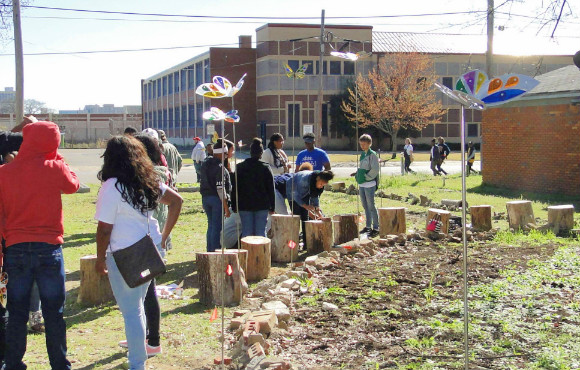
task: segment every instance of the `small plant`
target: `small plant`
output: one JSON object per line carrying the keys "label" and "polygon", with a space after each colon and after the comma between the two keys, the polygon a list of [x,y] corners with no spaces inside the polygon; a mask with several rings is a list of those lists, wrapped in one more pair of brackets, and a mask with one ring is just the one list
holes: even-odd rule
{"label": "small plant", "polygon": [[348,309],[352,311],[359,311],[363,308],[362,307],[359,303],[354,303],[350,305],[349,305]]}
{"label": "small plant", "polygon": [[387,293],[383,291],[376,291],[372,289],[370,289],[365,296],[368,298],[373,299],[378,299],[385,298],[387,295]]}
{"label": "small plant", "polygon": [[298,302],[299,304],[309,306],[315,306],[317,305],[318,297],[316,296],[304,296],[306,297],[302,297]]}
{"label": "small plant", "polygon": [[394,278],[390,275],[388,275],[386,280],[385,283],[386,286],[391,286],[389,287],[397,286],[399,285],[397,281],[393,279]]}
{"label": "small plant", "polygon": [[325,292],[324,290],[324,295],[345,295],[348,293],[345,289],[338,287],[330,287],[332,288],[328,288]]}
{"label": "small plant", "polygon": [[422,291],[423,295],[428,303],[430,303],[432,299],[433,298],[437,296],[438,294],[437,292],[433,287],[434,274],[432,274],[429,284],[429,286]]}

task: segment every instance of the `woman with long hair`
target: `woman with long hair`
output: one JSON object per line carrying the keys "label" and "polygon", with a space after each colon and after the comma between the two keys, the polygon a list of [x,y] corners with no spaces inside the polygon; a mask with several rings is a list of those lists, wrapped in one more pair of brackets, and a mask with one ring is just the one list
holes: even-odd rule
{"label": "woman with long hair", "polygon": [[[168,237],[178,218],[183,200],[176,192],[161,182],[143,144],[132,136],[118,136],[110,139],[104,154],[104,164],[97,177],[103,182],[97,198],[95,218],[98,222],[96,237],[97,243],[97,256],[96,269],[99,274],[108,275],[112,290],[125,322],[125,332],[129,351],[128,356],[130,370],[144,370],[147,357],[146,328],[145,321],[144,302],[149,286],[145,284],[132,288],[128,287],[111,253],[131,246],[148,234],[159,248],[165,248]],[[165,225],[161,232],[157,220],[153,217],[153,213],[160,203],[168,206],[168,213]]]}
{"label": "woman with long hair", "polygon": [[405,141],[404,151],[403,152],[404,156],[404,160],[405,172],[408,173],[414,173],[414,171],[410,169],[410,166],[412,162],[413,158],[413,153],[414,149],[410,138],[406,138]]}
{"label": "woman with long hair", "polygon": [[267,148],[262,155],[261,161],[267,163],[272,171],[274,176],[289,172],[290,166],[288,158],[286,154],[282,149],[284,142],[284,137],[279,133],[274,133],[271,137]]}

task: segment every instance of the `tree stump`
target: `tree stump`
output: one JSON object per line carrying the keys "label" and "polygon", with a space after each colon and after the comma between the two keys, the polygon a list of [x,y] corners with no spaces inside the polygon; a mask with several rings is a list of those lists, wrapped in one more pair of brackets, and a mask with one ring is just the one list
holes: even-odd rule
{"label": "tree stump", "polygon": [[358,238],[359,234],[357,219],[357,214],[343,214],[341,215],[336,215],[333,217],[334,229],[334,244],[340,244],[345,243]]}
{"label": "tree stump", "polygon": [[440,232],[446,234],[448,233],[449,227],[449,222],[451,214],[449,211],[442,210],[438,209],[428,209],[427,220],[427,226],[429,222],[436,214],[439,214],[441,218],[442,223]]}
{"label": "tree stump", "polygon": [[331,218],[324,218],[321,220],[313,220],[305,222],[305,235],[307,248],[309,253],[316,254],[326,251],[330,251],[333,243],[332,222]]}
{"label": "tree stump", "polygon": [[226,249],[225,251],[226,253],[237,254],[240,268],[241,269],[245,272],[247,271],[247,265],[248,251],[244,249]]}
{"label": "tree stump", "polygon": [[[300,216],[296,215],[281,215],[275,214],[271,216],[271,229],[272,233],[271,246],[271,258],[273,262],[279,262],[286,263],[291,261],[296,261],[298,257],[298,249],[300,226]],[[289,242],[292,241],[296,244],[294,249],[289,248]]]}
{"label": "tree stump", "polygon": [[114,300],[114,296],[109,281],[108,276],[103,276],[96,272],[95,267],[97,259],[97,255],[88,255],[80,258],[80,287],[77,302],[84,305],[97,305]]}
{"label": "tree stump", "polygon": [[271,262],[271,241],[267,238],[259,236],[248,236],[241,239],[242,249],[248,250],[248,256],[246,278],[249,281],[257,281],[268,278],[270,272]]}
{"label": "tree stump", "polygon": [[472,226],[475,229],[481,231],[487,231],[491,230],[492,226],[491,211],[491,205],[480,205],[478,206],[471,206],[470,211]]}
{"label": "tree stump", "polygon": [[345,182],[333,182],[331,185],[331,190],[334,192],[340,192],[345,190],[346,189],[346,185]]}
{"label": "tree stump", "polygon": [[553,228],[554,234],[558,235],[560,232],[572,230],[574,227],[574,205],[561,205],[557,206],[548,206],[548,224]]}
{"label": "tree stump", "polygon": [[507,213],[508,219],[509,227],[517,230],[525,226],[530,223],[535,225],[535,219],[532,207],[532,202],[523,200],[521,201],[514,201],[506,202]]}
{"label": "tree stump", "polygon": [[[222,286],[223,288],[223,299],[224,305],[229,306],[239,305],[242,301],[242,281],[238,257],[238,253],[224,253],[220,252],[204,252],[196,253],[196,259],[199,287],[200,302],[205,305],[222,305]],[[231,275],[228,274],[228,265],[232,266]]]}
{"label": "tree stump", "polygon": [[406,216],[404,207],[389,207],[385,208],[378,208],[379,218],[379,225],[380,237],[383,238],[387,235],[406,233]]}

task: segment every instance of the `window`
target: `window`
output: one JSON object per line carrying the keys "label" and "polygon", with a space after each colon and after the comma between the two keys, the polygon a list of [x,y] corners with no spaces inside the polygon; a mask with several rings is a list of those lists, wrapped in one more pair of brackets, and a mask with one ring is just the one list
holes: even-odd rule
{"label": "window", "polygon": [[176,107],[175,110],[175,115],[174,120],[175,124],[174,125],[176,128],[181,127],[181,116],[180,107]]}
{"label": "window", "polygon": [[305,72],[306,75],[312,75],[314,70],[313,65],[314,64],[313,61],[304,60],[303,59],[302,64],[307,66],[307,68]]}
{"label": "window", "polygon": [[156,84],[157,86],[157,97],[161,97],[162,95],[162,81],[163,80],[159,79]]}
{"label": "window", "polygon": [[168,77],[167,95],[169,95],[173,93],[173,76],[171,73]]}
{"label": "window", "polygon": [[329,62],[330,66],[330,74],[333,75],[340,75],[341,73],[341,62],[339,61],[331,61]]}
{"label": "window", "polygon": [[157,126],[155,126],[159,129],[161,129],[162,125],[163,118],[162,113],[162,111],[157,111]]}
{"label": "window", "polygon": [[198,86],[202,84],[203,82],[203,62],[199,62],[195,64],[195,79],[194,86]]}
{"label": "window", "polygon": [[287,136],[292,137],[300,137],[300,104],[288,104],[287,112],[287,116],[288,122],[287,121],[288,132]]}
{"label": "window", "polygon": [[181,126],[179,127],[183,127],[187,128],[188,127],[187,116],[188,111],[187,106],[182,106],[181,109]]}
{"label": "window", "polygon": [[157,97],[157,81],[152,81],[151,86],[152,84],[152,97],[155,98]]}
{"label": "window", "polygon": [[322,107],[322,128],[321,126],[322,132],[322,136],[328,136],[328,131],[329,111],[329,104],[323,104]]}
{"label": "window", "polygon": [[195,116],[195,107],[193,104],[189,104],[188,106],[189,116],[188,123],[188,127],[197,127]]}
{"label": "window", "polygon": [[204,60],[204,82],[211,82],[210,70],[209,59],[205,59],[207,60]]}
{"label": "window", "polygon": [[196,117],[196,127],[203,127],[203,120],[202,116],[203,114],[203,104],[201,103],[197,103],[196,106],[196,113],[194,117]]}
{"label": "window", "polygon": [[297,70],[300,66],[300,64],[298,60],[288,60],[288,66],[293,70],[291,71],[296,72]]}
{"label": "window", "polygon": [[163,83],[162,81],[163,87],[163,96],[166,96],[167,94],[167,76],[165,77],[163,77]]}
{"label": "window", "polygon": [[355,73],[355,62],[351,61],[344,61],[344,75],[354,75]]}
{"label": "window", "polygon": [[186,90],[188,85],[187,82],[187,70],[183,70],[180,72],[181,76],[181,80],[180,89],[181,91],[185,91]]}
{"label": "window", "polygon": [[467,127],[467,136],[470,137],[478,137],[478,124],[468,124]]}
{"label": "window", "polygon": [[193,89],[196,87],[195,80],[195,66],[193,65],[189,67],[187,68],[189,68],[187,72],[188,78],[188,83],[187,85],[189,89]]}
{"label": "window", "polygon": [[[323,61],[323,74],[326,75],[327,73],[327,65],[326,61]],[[319,61],[316,61],[316,73],[318,76],[319,72]]]}
{"label": "window", "polygon": [[162,130],[166,130],[167,128],[167,112],[164,108],[162,111],[162,119],[161,128]]}
{"label": "window", "polygon": [[174,79],[174,88],[173,92],[176,93],[178,93],[180,90],[179,84],[180,82],[179,72],[176,72],[172,75],[174,76],[173,81]]}
{"label": "window", "polygon": [[148,89],[148,100],[151,100],[153,98],[152,94],[153,88],[152,90],[153,83],[150,83],[147,85]]}
{"label": "window", "polygon": [[443,77],[442,80],[442,84],[450,89],[453,89],[453,78],[451,77]]}
{"label": "window", "polygon": [[167,122],[168,124],[167,128],[173,128],[174,126],[174,113],[173,108],[169,108],[168,113],[168,118]]}

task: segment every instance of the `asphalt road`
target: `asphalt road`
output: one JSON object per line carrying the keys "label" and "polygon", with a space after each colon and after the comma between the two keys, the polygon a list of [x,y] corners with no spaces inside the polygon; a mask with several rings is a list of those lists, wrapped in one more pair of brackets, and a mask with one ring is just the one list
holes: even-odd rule
{"label": "asphalt road", "polygon": [[[94,184],[98,183],[97,174],[101,167],[103,162],[101,156],[104,152],[104,149],[62,149],[59,150],[67,162],[75,172],[82,183],[89,184]],[[178,178],[178,182],[191,183],[197,182],[193,164],[185,164],[180,173]],[[383,175],[401,175],[401,163],[398,159],[384,163],[381,170]],[[356,168],[349,164],[337,164],[332,169],[336,177],[348,177],[351,173],[355,172]],[[443,168],[450,174],[460,173],[461,170],[460,161],[448,161],[444,163]],[[411,169],[419,173],[431,173],[429,162],[416,162],[411,165]],[[474,168],[479,171],[479,163],[476,162]]]}

